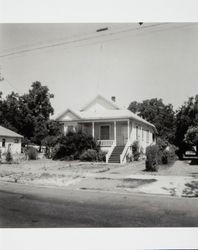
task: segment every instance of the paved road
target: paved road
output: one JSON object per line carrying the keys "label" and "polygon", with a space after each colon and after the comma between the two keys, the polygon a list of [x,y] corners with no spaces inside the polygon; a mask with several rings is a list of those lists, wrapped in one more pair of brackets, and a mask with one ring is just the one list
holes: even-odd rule
{"label": "paved road", "polygon": [[6,228],[11,227],[100,227],[187,227],[191,227],[198,226],[198,199],[194,198],[176,198],[157,196],[151,196],[136,194],[129,194],[125,193],[121,194],[89,191],[75,191],[56,188],[33,187],[26,185],[4,183],[0,183],[0,227]]}

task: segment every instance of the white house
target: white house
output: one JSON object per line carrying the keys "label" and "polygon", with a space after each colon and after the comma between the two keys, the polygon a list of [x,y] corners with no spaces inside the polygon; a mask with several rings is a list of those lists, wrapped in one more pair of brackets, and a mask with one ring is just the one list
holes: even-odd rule
{"label": "white house", "polygon": [[16,133],[15,132],[1,126],[0,127],[0,149],[2,153],[4,153],[8,151],[9,148],[13,154],[17,153],[21,153],[21,141],[23,137],[23,136]]}
{"label": "white house", "polygon": [[139,141],[139,144],[144,153],[147,146],[153,143],[155,143],[156,133],[157,132],[155,126],[127,109],[124,109],[118,106],[115,101],[115,97],[113,97],[111,101],[106,99],[102,96],[98,95],[90,102],[84,106],[78,111],[68,109],[58,116],[56,120],[63,124],[63,128],[64,134],[71,130],[81,129],[82,131],[87,133],[91,135],[96,139],[100,146],[102,150],[107,151],[106,162],[113,162],[122,163],[126,162],[126,155],[130,152],[132,143],[135,141]]}

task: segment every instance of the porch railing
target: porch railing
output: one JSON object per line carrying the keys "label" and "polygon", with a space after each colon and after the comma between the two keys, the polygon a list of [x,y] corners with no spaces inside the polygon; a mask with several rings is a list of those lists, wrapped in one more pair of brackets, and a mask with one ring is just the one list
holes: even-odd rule
{"label": "porch railing", "polygon": [[113,145],[114,140],[97,140],[98,145],[102,147],[109,147]]}
{"label": "porch railing", "polygon": [[120,156],[120,162],[121,164],[126,163],[126,156],[130,147],[131,143],[130,144],[130,140],[128,140],[122,153]]}
{"label": "porch railing", "polygon": [[111,147],[106,155],[106,163],[108,163],[110,157],[116,145],[116,140],[113,140],[113,143]]}

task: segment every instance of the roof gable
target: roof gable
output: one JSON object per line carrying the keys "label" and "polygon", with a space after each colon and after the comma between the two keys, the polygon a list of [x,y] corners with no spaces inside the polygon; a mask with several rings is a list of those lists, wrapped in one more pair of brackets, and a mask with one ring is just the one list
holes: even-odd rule
{"label": "roof gable", "polygon": [[56,118],[56,120],[69,121],[75,120],[79,120],[80,118],[80,116],[73,111],[69,109],[66,110],[66,111]]}
{"label": "roof gable", "polygon": [[114,110],[121,109],[113,102],[108,100],[102,96],[100,95],[97,96],[90,102],[89,103],[82,107],[80,111],[91,111],[96,112],[106,110]]}

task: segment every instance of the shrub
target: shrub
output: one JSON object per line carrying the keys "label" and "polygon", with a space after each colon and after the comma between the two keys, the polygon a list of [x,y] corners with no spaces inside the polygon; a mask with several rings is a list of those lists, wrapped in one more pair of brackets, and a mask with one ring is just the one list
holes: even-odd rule
{"label": "shrub", "polygon": [[93,149],[97,151],[98,152],[99,150],[97,146],[95,141],[93,140],[92,136],[86,134],[79,131],[77,132],[70,132],[65,136],[60,137],[58,140],[57,144],[53,147],[52,154],[52,159],[66,159],[70,158],[75,159],[79,159],[80,155],[85,151],[89,149]]}
{"label": "shrub", "polygon": [[128,152],[126,156],[126,162],[128,163],[133,161],[133,156],[131,152]]}
{"label": "shrub", "polygon": [[96,161],[97,159],[97,151],[93,149],[89,149],[85,151],[80,155],[80,160],[83,161]]}
{"label": "shrub", "polygon": [[37,149],[33,147],[29,147],[27,150],[28,159],[31,160],[36,160],[38,155],[38,153]]}
{"label": "shrub", "polygon": [[159,148],[159,151],[163,152],[161,151],[163,151],[168,147],[169,143],[168,141],[161,138],[157,138],[157,144]]}
{"label": "shrub", "polygon": [[161,160],[162,164],[168,164],[174,162],[176,159],[176,155],[175,150],[176,152],[176,147],[172,145],[168,146],[162,153]]}
{"label": "shrub", "polygon": [[140,157],[140,149],[139,142],[138,141],[134,141],[132,145],[132,152],[134,161],[138,161]]}
{"label": "shrub", "polygon": [[159,147],[158,145],[151,145],[146,148],[146,161],[145,163],[146,171],[156,171],[158,170],[158,166],[160,163],[160,158],[161,158]]}
{"label": "shrub", "polygon": [[105,162],[106,160],[106,154],[108,153],[100,150],[101,151],[97,152],[97,161],[101,162]]}
{"label": "shrub", "polygon": [[6,158],[5,158],[7,163],[11,163],[13,161],[13,157],[11,152],[9,149],[6,154]]}

